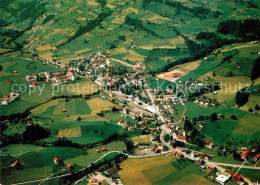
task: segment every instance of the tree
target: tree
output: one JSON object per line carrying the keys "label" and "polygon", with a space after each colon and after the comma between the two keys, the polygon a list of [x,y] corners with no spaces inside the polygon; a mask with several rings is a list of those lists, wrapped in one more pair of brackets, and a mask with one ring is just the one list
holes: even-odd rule
{"label": "tree", "polygon": [[236,95],[235,100],[238,106],[242,106],[246,104],[248,102],[249,94],[248,92],[242,91],[238,91]]}
{"label": "tree", "polygon": [[83,65],[81,65],[83,64],[79,65],[79,70],[82,71],[85,69]]}
{"label": "tree", "polygon": [[260,110],[260,108],[258,104],[255,105],[255,110]]}
{"label": "tree", "polygon": [[191,122],[189,121],[191,120],[185,120],[184,127],[185,132],[187,133],[193,129],[193,126]]}
{"label": "tree", "polygon": [[116,48],[116,45],[113,43],[110,44],[110,49],[112,49]]}
{"label": "tree", "polygon": [[258,57],[255,61],[254,66],[252,72],[251,79],[253,80],[257,79],[260,75],[259,70],[260,72],[260,57]]}
{"label": "tree", "polygon": [[253,112],[253,109],[251,108],[250,107],[248,111],[250,112]]}
{"label": "tree", "polygon": [[170,135],[168,134],[167,133],[164,137],[165,142],[169,142],[170,140]]}
{"label": "tree", "polygon": [[216,113],[212,113],[209,118],[211,122],[213,122],[217,120],[217,114]]}
{"label": "tree", "polygon": [[31,143],[37,140],[43,139],[49,137],[50,133],[50,132],[46,130],[42,127],[41,127],[38,125],[32,125],[27,127],[26,128],[26,129],[24,133],[22,135],[24,142],[25,143]]}
{"label": "tree", "polygon": [[117,112],[118,110],[114,105],[112,108],[112,112]]}
{"label": "tree", "polygon": [[231,119],[236,120],[237,120],[236,116],[235,115],[231,115]]}

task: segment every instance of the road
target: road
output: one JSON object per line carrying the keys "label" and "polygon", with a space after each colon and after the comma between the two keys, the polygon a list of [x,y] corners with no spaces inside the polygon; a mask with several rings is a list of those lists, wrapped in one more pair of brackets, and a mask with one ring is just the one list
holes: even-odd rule
{"label": "road", "polygon": [[109,59],[120,63],[124,65],[129,67],[134,68],[134,65],[128,63],[117,59],[111,58]]}
{"label": "road", "polygon": [[164,120],[162,116],[160,111],[159,110],[158,106],[156,106],[152,95],[151,92],[151,88],[146,88],[146,91],[149,96],[151,101],[152,101],[153,107],[156,112],[156,113],[159,117],[159,119],[163,124],[164,122]]}

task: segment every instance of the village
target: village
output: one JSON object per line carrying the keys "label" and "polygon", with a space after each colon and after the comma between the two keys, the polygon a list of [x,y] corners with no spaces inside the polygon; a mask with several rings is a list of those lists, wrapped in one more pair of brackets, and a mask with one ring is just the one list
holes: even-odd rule
{"label": "village", "polygon": [[[169,87],[163,90],[152,88],[144,77],[145,64],[139,63],[133,66],[133,71],[130,72],[127,68],[122,65],[110,65],[109,53],[103,53],[105,52],[92,55],[86,58],[72,61],[63,66],[56,62],[50,61],[43,61],[44,64],[55,65],[60,69],[52,72],[41,72],[38,74],[29,74],[24,78],[30,83],[30,87],[35,87],[42,83],[48,82],[53,86],[69,83],[75,83],[80,79],[85,79],[93,81],[99,86],[100,96],[118,105],[120,108],[122,119],[117,124],[121,126],[129,132],[138,130],[142,130],[142,133],[150,135],[151,144],[141,143],[137,146],[136,155],[141,157],[150,156],[167,153],[181,159],[187,158],[197,163],[203,171],[208,170],[211,172],[208,178],[223,185],[233,178],[240,183],[245,184],[249,184],[238,173],[234,173],[216,166],[217,163],[210,162],[211,155],[193,150],[184,147],[183,143],[189,144],[185,130],[179,126],[179,123],[184,122],[189,119],[185,116],[186,109],[185,102],[189,101],[188,97],[182,96],[177,96],[172,87]],[[90,184],[122,184],[122,182],[115,172],[119,169],[115,166],[101,173],[95,173],[89,176]],[[257,149],[250,149],[242,147],[237,151],[237,155],[246,162],[249,158],[253,157],[254,161],[259,161],[260,154],[255,153]],[[216,107],[218,103],[204,97],[190,99],[196,104],[204,106]],[[19,92],[10,92],[10,96],[3,96],[2,105],[7,105],[19,99],[21,95]],[[213,149],[215,144],[209,140],[205,140],[204,144],[208,149]],[[206,122],[200,121],[196,123],[199,130],[206,126]],[[123,119],[129,117],[139,122],[133,125]],[[201,81],[188,81],[184,84],[201,85]],[[178,112],[175,105],[185,107],[184,112]],[[107,149],[102,148],[96,152],[102,152]],[[165,135],[169,135],[170,139],[165,140]],[[176,144],[174,149],[170,144]]]}

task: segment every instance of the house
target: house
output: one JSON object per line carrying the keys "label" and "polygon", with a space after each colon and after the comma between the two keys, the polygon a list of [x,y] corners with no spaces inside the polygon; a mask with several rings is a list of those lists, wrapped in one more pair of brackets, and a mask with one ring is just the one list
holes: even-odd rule
{"label": "house", "polygon": [[171,154],[175,155],[177,153],[176,150],[171,150]]}
{"label": "house", "polygon": [[209,145],[210,141],[208,140],[206,140],[205,143],[207,145]]}
{"label": "house", "polygon": [[101,147],[100,151],[101,150],[102,151],[106,151],[106,148],[105,147]]}
{"label": "house", "polygon": [[59,76],[54,76],[52,79],[53,81],[57,83],[65,82],[69,81],[67,80],[71,78],[69,76],[65,76],[57,77]]}
{"label": "house", "polygon": [[240,148],[242,151],[246,151],[247,149],[247,147],[240,147]]}
{"label": "house", "polygon": [[237,174],[233,174],[233,178],[237,181],[242,181],[242,179],[241,175]]}
{"label": "house", "polygon": [[3,100],[2,103],[2,105],[8,105],[8,101],[7,100]]}
{"label": "house", "polygon": [[260,153],[254,156],[254,161],[257,161],[260,157]]}
{"label": "house", "polygon": [[181,157],[182,157],[182,153],[181,152],[177,152],[176,156]]}
{"label": "house", "polygon": [[199,122],[198,125],[201,129],[202,128],[206,126],[206,123],[204,122]]}
{"label": "house", "polygon": [[230,179],[231,175],[227,174],[217,173],[217,178],[216,176],[215,181],[222,185],[226,184]]}
{"label": "house", "polygon": [[34,87],[35,87],[39,85],[39,82],[36,81],[34,82],[29,86]]}
{"label": "house", "polygon": [[60,162],[60,158],[56,157],[55,157],[53,161],[54,161],[55,165],[59,164]]}
{"label": "house", "polygon": [[37,80],[37,76],[34,74],[32,75],[28,75],[27,74],[26,79],[28,82]]}
{"label": "house", "polygon": [[212,142],[211,142],[206,146],[211,149],[216,145]]}
{"label": "house", "polygon": [[111,175],[116,172],[118,171],[118,170],[117,166],[113,166],[113,167],[106,170],[105,173],[110,176]]}
{"label": "house", "polygon": [[66,112],[66,109],[62,109],[62,112]]}
{"label": "house", "polygon": [[213,165],[209,164],[208,167],[210,169],[213,171],[215,171],[216,167]]}
{"label": "house", "polygon": [[184,136],[178,133],[177,135],[177,139],[182,141],[186,141],[186,136]]}
{"label": "house", "polygon": [[249,150],[247,150],[242,153],[240,154],[242,155],[240,155],[242,159],[247,159],[251,151]]}
{"label": "house", "polygon": [[93,185],[97,185],[100,184],[99,180],[95,178],[94,178],[89,182]]}
{"label": "house", "polygon": [[203,171],[207,169],[206,166],[202,165],[200,167]]}
{"label": "house", "polygon": [[77,77],[75,72],[71,71],[68,71],[66,75],[71,81],[75,81],[76,77]]}
{"label": "house", "polygon": [[67,164],[66,167],[70,169],[72,166],[71,164]]}

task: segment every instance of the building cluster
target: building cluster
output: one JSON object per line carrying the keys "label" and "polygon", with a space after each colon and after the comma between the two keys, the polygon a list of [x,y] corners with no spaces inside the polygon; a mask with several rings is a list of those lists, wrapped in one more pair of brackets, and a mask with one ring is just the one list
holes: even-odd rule
{"label": "building cluster", "polygon": [[9,95],[7,95],[3,96],[1,104],[3,105],[7,105],[19,99],[21,95],[19,92],[17,92],[11,91]]}

